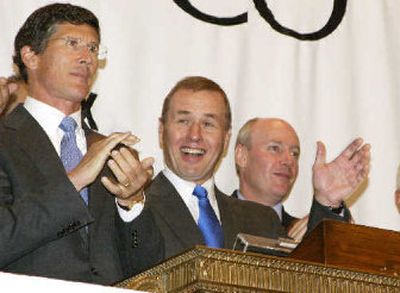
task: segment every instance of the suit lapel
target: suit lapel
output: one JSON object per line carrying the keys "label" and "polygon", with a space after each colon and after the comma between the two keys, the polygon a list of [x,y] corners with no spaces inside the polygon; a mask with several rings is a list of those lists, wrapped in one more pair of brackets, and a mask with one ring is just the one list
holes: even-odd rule
{"label": "suit lapel", "polygon": [[237,189],[233,191],[231,195],[232,198],[234,198],[238,199],[238,190]]}
{"label": "suit lapel", "polygon": [[298,219],[294,217],[289,214],[285,211],[284,206],[282,206],[282,221],[281,221],[283,226],[284,226],[287,231],[289,228],[294,222],[294,221]]}
{"label": "suit lapel", "polygon": [[5,119],[5,126],[15,131],[16,146],[23,150],[31,159],[37,169],[38,168],[48,181],[51,178],[59,178],[63,175],[61,178],[65,177],[65,170],[57,153],[48,137],[44,131],[34,118],[30,115],[22,105],[20,105]]}
{"label": "suit lapel", "polygon": [[170,228],[171,231],[185,246],[190,247],[194,245],[204,243],[203,237],[189,210],[174,187],[166,177],[160,172],[153,181],[149,189],[149,200],[153,208],[166,223]]}
{"label": "suit lapel", "polygon": [[[96,214],[97,212],[101,211],[105,201],[104,195],[100,197],[98,194],[103,195],[105,194],[105,192],[100,179],[104,174],[104,168],[103,170],[96,179],[89,187],[89,209],[95,218],[98,218]],[[85,132],[86,139],[87,143],[87,149],[89,149],[92,144],[104,138],[104,136],[92,131],[87,127],[85,123],[83,123],[82,126]],[[96,197],[91,195],[96,194]]]}
{"label": "suit lapel", "polygon": [[235,222],[240,214],[234,212],[231,207],[229,200],[224,194],[215,187],[215,193],[218,204],[221,219],[222,227],[224,234],[224,244],[225,248],[232,249],[231,244],[233,243],[236,236],[237,224],[236,226]]}

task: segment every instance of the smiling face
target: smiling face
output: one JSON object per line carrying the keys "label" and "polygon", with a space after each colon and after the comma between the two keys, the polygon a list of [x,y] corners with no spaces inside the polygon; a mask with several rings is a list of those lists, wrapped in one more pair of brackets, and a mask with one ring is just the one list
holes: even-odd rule
{"label": "smiling face", "polygon": [[230,131],[226,129],[225,112],[227,111],[222,95],[218,92],[206,90],[196,91],[184,89],[180,89],[171,97],[169,108],[164,121],[160,121],[159,130],[159,136],[160,144],[163,150],[165,163],[175,174],[185,180],[201,184],[213,176],[218,163],[224,154],[229,143]]}
{"label": "smiling face", "polygon": [[296,133],[292,127],[284,121],[279,119],[260,119],[251,126],[250,145],[247,147],[243,145],[237,145],[235,152],[235,157],[236,163],[239,169],[240,187],[240,191],[246,198],[269,206],[273,206],[282,200],[290,191],[296,179],[298,172],[298,160],[300,153],[299,141]]}
{"label": "smiling face", "polygon": [[62,111],[67,114],[77,111],[80,107],[80,103],[88,94],[96,72],[98,64],[97,56],[91,53],[85,45],[80,48],[72,49],[71,44],[66,44],[66,39],[80,39],[85,44],[99,44],[99,39],[98,34],[94,28],[88,25],[76,25],[66,23],[57,25],[57,29],[50,38],[45,49],[42,53],[36,54],[27,46],[22,49],[23,60],[26,65],[28,73],[30,94],[35,98],[44,102]]}

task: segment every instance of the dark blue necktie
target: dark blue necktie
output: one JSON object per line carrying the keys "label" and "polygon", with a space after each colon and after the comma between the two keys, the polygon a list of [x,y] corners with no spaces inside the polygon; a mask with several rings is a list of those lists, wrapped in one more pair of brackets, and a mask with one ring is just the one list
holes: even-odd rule
{"label": "dark blue necktie", "polygon": [[192,195],[196,196],[199,200],[199,217],[198,224],[199,228],[202,232],[205,243],[208,247],[219,248],[223,248],[224,238],[222,228],[210,203],[207,196],[208,194],[206,189],[200,185],[196,185]]}
{"label": "dark blue necktie", "polygon": [[[64,132],[64,135],[61,142],[61,146],[60,157],[65,169],[67,173],[74,169],[79,163],[83,156],[77,145],[76,139],[75,130],[77,126],[76,122],[73,118],[66,116],[61,122],[59,126]],[[88,202],[88,189],[84,187],[80,192],[82,198],[87,206]]]}

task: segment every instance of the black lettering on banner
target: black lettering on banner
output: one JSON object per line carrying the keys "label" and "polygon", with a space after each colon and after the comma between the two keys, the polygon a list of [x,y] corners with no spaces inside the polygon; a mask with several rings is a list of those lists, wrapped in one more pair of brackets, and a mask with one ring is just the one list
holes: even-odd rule
{"label": "black lettering on banner", "polygon": [[331,33],[338,27],[342,20],[344,16],[346,9],[347,0],[334,0],[334,3],[332,13],[327,23],[319,30],[315,32],[303,34],[291,29],[285,27],[276,21],[273,14],[267,5],[266,0],[253,0],[256,8],[259,12],[262,17],[270,24],[272,28],[278,32],[295,38],[301,40],[307,40],[312,41],[321,39],[327,36]]}
{"label": "black lettering on banner", "polygon": [[[319,30],[311,33],[300,33],[294,30],[281,25],[275,18],[272,12],[268,7],[267,0],[253,0],[256,8],[263,19],[270,24],[271,27],[276,31],[282,34],[304,41],[313,41],[321,39],[329,35],[338,27],[342,20],[346,11],[347,0],[334,0],[332,12],[330,17],[326,24]],[[219,17],[207,14],[202,12],[192,5],[189,0],[174,0],[175,3],[183,10],[197,19],[208,23],[225,26],[229,26],[242,24],[248,22],[248,13],[246,12],[233,17]]]}
{"label": "black lettering on banner", "polygon": [[183,10],[194,17],[205,22],[218,25],[227,26],[237,25],[239,24],[246,23],[248,19],[247,16],[247,12],[241,14],[233,17],[218,17],[203,13],[191,4],[189,0],[174,0],[175,3]]}

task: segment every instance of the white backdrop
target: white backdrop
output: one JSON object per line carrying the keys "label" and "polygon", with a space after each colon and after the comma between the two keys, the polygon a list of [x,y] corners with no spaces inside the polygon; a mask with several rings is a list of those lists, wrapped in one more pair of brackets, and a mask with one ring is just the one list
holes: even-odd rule
{"label": "white backdrop", "polygon": [[[217,185],[228,194],[237,186],[233,160],[233,146],[238,128],[248,119],[255,116],[281,117],[288,120],[298,131],[302,148],[299,177],[289,199],[285,203],[288,210],[298,216],[304,215],[310,207],[312,193],[311,180],[311,167],[315,153],[315,142],[322,139],[327,145],[329,159],[334,158],[355,136],[360,136],[373,145],[370,178],[364,188],[349,201],[356,223],[396,230],[400,230],[400,217],[395,208],[393,198],[397,166],[400,161],[399,105],[400,89],[400,0],[348,0],[344,19],[332,33],[317,41],[302,41],[277,32],[261,17],[252,0],[191,0],[192,5],[204,13],[218,17],[226,17],[248,12],[248,21],[242,25],[222,26],[208,23],[195,18],[183,10],[171,0],[82,0],[69,2],[87,7],[99,17],[102,28],[102,39],[109,52],[106,66],[100,71],[93,89],[99,96],[92,111],[102,133],[120,130],[130,130],[143,139],[139,146],[143,156],[156,156],[156,172],[163,167],[161,151],[158,146],[157,129],[163,98],[176,81],[187,75],[204,75],[219,82],[229,95],[233,112],[233,136],[230,149],[217,174]],[[334,0],[317,1],[309,0],[266,0],[277,21],[285,26],[302,33],[313,32],[321,29],[330,17]],[[11,56],[15,34],[26,18],[35,9],[50,2],[38,0],[0,0],[0,75],[12,75]]]}

